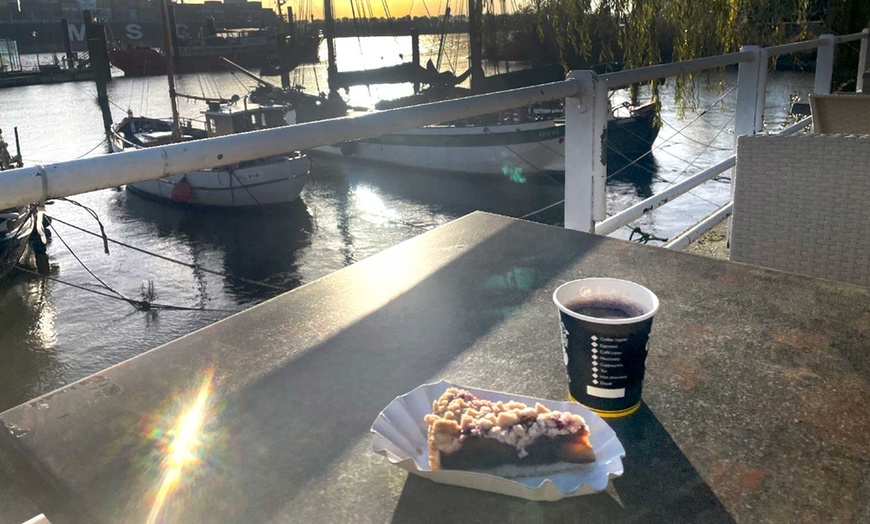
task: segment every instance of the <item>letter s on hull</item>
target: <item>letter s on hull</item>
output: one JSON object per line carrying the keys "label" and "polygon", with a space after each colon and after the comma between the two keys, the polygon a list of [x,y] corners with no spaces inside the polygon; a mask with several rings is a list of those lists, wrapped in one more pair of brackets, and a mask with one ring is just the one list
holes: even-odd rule
{"label": "letter s on hull", "polygon": [[126,33],[127,39],[133,41],[140,40],[143,36],[142,27],[138,24],[131,23],[126,26]]}

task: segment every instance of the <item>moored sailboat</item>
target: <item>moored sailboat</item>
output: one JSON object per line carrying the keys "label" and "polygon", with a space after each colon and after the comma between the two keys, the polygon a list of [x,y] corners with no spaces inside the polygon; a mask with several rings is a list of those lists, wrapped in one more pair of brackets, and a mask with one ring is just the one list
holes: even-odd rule
{"label": "moored sailboat", "polygon": [[[0,210],[0,282],[19,263],[28,251],[31,241],[36,230],[37,219],[39,215],[36,204],[10,209]],[[0,130],[0,178],[3,170],[18,168],[23,166],[20,150],[14,156],[9,153],[7,144],[2,135],[2,130]],[[17,139],[18,135],[16,127],[15,132],[17,148],[20,143]]]}
{"label": "moored sailboat", "polygon": [[[560,111],[539,111],[535,108],[520,108],[486,117],[422,127],[417,129],[317,148],[311,154],[376,162],[398,166],[456,172],[503,175],[516,179],[539,173],[565,171],[564,146],[565,130]],[[428,90],[402,100],[379,105],[379,108],[393,108],[563,79],[565,73],[549,68],[546,72],[551,78],[525,72],[509,74],[500,79],[484,76],[480,46],[480,26],[482,15],[482,0],[469,0],[470,69],[461,75],[438,72],[438,66],[429,63],[425,69],[418,65],[419,55],[414,38],[414,62],[372,71],[337,72],[333,40],[331,0],[324,0],[331,94],[320,104],[306,104],[315,111],[313,116],[307,115],[304,106],[296,110],[300,121],[318,119],[317,111],[330,113],[324,117],[335,117],[334,107],[341,101],[335,89],[356,84],[410,82],[430,84]],[[627,115],[612,116],[607,129],[614,134],[610,141],[615,152],[636,157],[649,151],[658,134],[655,124],[655,103],[625,107]],[[471,80],[471,90],[456,87],[469,76]],[[403,79],[396,80],[402,71],[408,71]]]}
{"label": "moored sailboat", "polygon": [[[128,185],[128,189],[167,201],[188,205],[227,207],[246,207],[288,203],[298,198],[308,177],[309,161],[305,155],[297,152],[289,155],[277,155],[238,164],[203,170]],[[170,33],[164,30],[167,55],[169,90],[173,119],[165,120],[129,114],[122,121],[113,126],[111,139],[113,151],[125,151],[251,131],[286,125],[283,108],[279,106],[250,106],[245,102],[243,107],[237,107],[238,100],[205,100],[210,104],[205,113],[205,128],[197,128],[189,121],[182,124],[178,114],[174,79],[173,57]],[[164,24],[168,23],[167,0],[160,0]]]}

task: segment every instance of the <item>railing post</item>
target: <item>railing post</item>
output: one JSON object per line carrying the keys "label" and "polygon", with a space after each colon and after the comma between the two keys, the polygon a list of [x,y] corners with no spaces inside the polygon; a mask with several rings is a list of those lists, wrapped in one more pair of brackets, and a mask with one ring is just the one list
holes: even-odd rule
{"label": "railing post", "polygon": [[[762,118],[765,99],[767,60],[768,54],[759,46],[750,45],[741,47],[741,52],[754,52],[754,58],[750,61],[738,63],[738,81],[733,150],[736,156],[739,136],[755,134],[764,123],[758,121]],[[733,201],[736,178],[736,167],[732,170],[731,197]],[[730,227],[728,233],[730,246]]]}
{"label": "railing post", "polygon": [[754,133],[760,133],[764,131],[764,118],[766,99],[766,88],[770,58],[770,52],[766,49],[761,47],[758,59],[758,78],[756,92],[756,103],[755,124]]}
{"label": "railing post", "polygon": [[819,46],[817,50],[816,69],[813,93],[818,94],[829,94],[831,91],[835,46],[835,36],[830,34],[824,34],[819,37]]}
{"label": "railing post", "polygon": [[596,77],[593,86],[594,109],[593,120],[593,152],[592,156],[593,184],[592,200],[593,210],[593,225],[590,231],[594,231],[595,223],[607,219],[606,208],[607,201],[606,194],[607,172],[606,164],[607,154],[607,127],[608,117],[611,110],[608,85]]}
{"label": "railing post", "polygon": [[762,48],[755,46],[742,46],[740,52],[751,52],[755,55],[753,60],[740,62],[738,68],[738,80],[735,125],[734,149],[736,153],[738,136],[755,134],[757,127],[757,121],[759,117],[759,102],[763,112],[763,99],[760,103],[759,98],[764,99],[763,93],[759,93],[760,85],[767,80],[762,78],[762,70],[766,71],[767,64],[762,59]]}
{"label": "railing post", "polygon": [[[599,81],[594,72],[586,70],[578,70],[569,72],[568,78],[578,80],[581,87],[576,97],[566,98],[565,107],[566,122],[565,147],[565,201],[564,222],[566,228],[589,232],[594,232],[594,223],[597,211],[604,215],[606,173],[603,159],[605,152],[604,136],[607,106],[606,85]],[[605,92],[603,98],[599,91]]]}
{"label": "railing post", "polygon": [[870,45],[870,29],[866,28],[862,32],[862,37],[860,45],[860,50],[857,75],[856,84],[856,92],[864,92],[864,78],[867,70],[868,48]]}

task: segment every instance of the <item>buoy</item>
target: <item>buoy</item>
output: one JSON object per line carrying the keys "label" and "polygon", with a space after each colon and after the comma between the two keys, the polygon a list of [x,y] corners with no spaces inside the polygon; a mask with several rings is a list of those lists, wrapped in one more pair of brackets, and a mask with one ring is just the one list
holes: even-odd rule
{"label": "buoy", "polygon": [[193,196],[193,190],[191,185],[184,176],[180,181],[173,186],[171,193],[171,197],[173,201],[184,203],[190,202]]}

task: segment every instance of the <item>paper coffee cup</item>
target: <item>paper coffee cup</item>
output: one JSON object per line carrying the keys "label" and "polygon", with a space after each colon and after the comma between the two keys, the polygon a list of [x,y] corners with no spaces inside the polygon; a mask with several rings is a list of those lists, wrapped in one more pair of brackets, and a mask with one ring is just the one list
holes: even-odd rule
{"label": "paper coffee cup", "polygon": [[653,317],[659,306],[659,301],[655,294],[645,287],[629,281],[607,278],[590,278],[567,282],[556,289],[553,298],[559,313],[562,345],[569,382],[570,398],[605,417],[618,417],[630,414],[639,409],[649,340]]}

